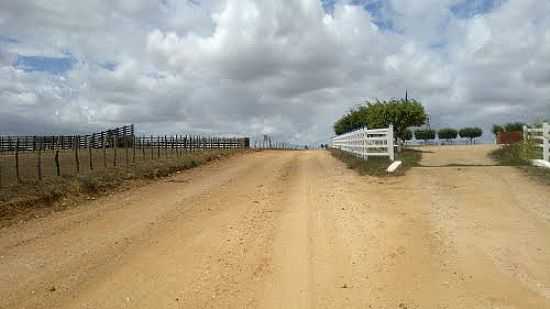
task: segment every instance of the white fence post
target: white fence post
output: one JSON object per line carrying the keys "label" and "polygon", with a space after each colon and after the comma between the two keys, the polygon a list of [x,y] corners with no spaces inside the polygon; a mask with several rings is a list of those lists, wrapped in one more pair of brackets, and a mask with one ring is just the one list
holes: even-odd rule
{"label": "white fence post", "polygon": [[363,148],[363,158],[364,160],[368,160],[368,128],[366,125],[363,129],[362,133],[362,137],[363,141],[362,140]]}
{"label": "white fence post", "polygon": [[394,138],[394,134],[393,125],[390,125],[388,129],[387,138],[387,144],[389,156],[391,161],[394,161],[395,159],[395,153]]}
{"label": "white fence post", "polygon": [[550,162],[550,140],[549,142],[550,136],[550,124],[546,123],[543,123],[543,130],[542,134],[543,138],[543,160]]}

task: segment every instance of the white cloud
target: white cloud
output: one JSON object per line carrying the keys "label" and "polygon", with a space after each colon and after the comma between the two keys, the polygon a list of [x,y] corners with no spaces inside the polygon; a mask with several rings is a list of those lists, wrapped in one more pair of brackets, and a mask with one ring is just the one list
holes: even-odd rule
{"label": "white cloud", "polygon": [[[33,133],[84,130],[134,122],[146,133],[174,133],[193,132],[248,135],[273,134],[293,142],[312,142],[330,136],[332,122],[349,108],[367,99],[400,97],[408,87],[410,95],[424,102],[430,111],[435,125],[475,125],[490,126],[493,122],[518,119],[527,120],[550,116],[550,3],[534,0],[507,0],[491,11],[468,18],[454,16],[450,8],[462,2],[454,0],[386,0],[380,12],[369,12],[344,0],[337,3],[329,15],[317,0],[272,1],[266,0],[215,0],[198,2],[169,0],[159,1],[77,1],[59,0],[55,2],[29,1],[0,3],[1,38],[14,38],[18,43],[0,43],[0,133]],[[79,61],[61,77],[41,72],[27,72],[13,67],[15,55],[59,56],[69,53]],[[391,21],[392,29],[376,26],[375,19]]]}

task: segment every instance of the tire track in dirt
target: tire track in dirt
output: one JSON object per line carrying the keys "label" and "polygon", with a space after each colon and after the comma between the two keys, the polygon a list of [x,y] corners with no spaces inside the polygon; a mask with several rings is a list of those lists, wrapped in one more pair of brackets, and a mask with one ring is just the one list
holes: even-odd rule
{"label": "tire track in dirt", "polygon": [[[95,276],[101,278],[126,263],[125,258],[140,250],[140,244],[157,245],[160,231],[165,230],[169,234],[181,229],[174,225],[179,219],[187,221],[181,233],[204,229],[201,219],[215,217],[218,212],[234,212],[237,216],[252,202],[254,195],[263,193],[257,186],[263,182],[270,182],[294,156],[290,154],[283,156],[276,154],[254,154],[247,157],[247,161],[236,159],[203,169],[181,174],[175,178],[176,182],[165,182],[115,195],[111,198],[99,200],[91,204],[105,203],[109,206],[89,205],[96,208],[82,208],[39,222],[31,222],[26,231],[14,227],[4,234],[0,242],[3,248],[12,246],[0,260],[0,272],[5,275],[0,282],[0,294],[5,296],[0,304],[8,307],[17,302],[19,307],[49,307],[53,303],[58,303],[63,295],[70,299],[93,280],[88,274],[101,273]],[[22,245],[15,245],[10,235],[16,235]],[[48,291],[52,286],[56,286],[55,294]],[[44,231],[42,237],[36,231]],[[234,186],[237,181],[243,185]],[[204,243],[208,247],[213,243]],[[222,198],[215,198],[221,193]]]}

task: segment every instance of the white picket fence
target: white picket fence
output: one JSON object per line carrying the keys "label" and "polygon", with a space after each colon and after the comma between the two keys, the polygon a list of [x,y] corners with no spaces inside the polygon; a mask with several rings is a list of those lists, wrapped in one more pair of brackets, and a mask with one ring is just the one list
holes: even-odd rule
{"label": "white picket fence", "polygon": [[366,160],[371,156],[387,156],[393,162],[395,158],[394,139],[393,125],[389,126],[391,127],[382,129],[370,129],[364,128],[351,132],[337,136],[332,138],[332,147],[355,155]]}
{"label": "white picket fence", "polygon": [[535,141],[537,146],[542,148],[543,160],[550,162],[550,124],[544,122],[541,128],[528,128],[526,125],[524,128],[524,138]]}

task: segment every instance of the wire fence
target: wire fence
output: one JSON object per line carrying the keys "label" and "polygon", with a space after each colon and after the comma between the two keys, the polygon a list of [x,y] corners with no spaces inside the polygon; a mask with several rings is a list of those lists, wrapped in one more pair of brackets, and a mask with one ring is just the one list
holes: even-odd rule
{"label": "wire fence", "polygon": [[120,134],[112,134],[76,136],[60,136],[56,137],[48,136],[36,136],[31,139],[19,137],[3,137],[3,140],[10,140],[9,147],[0,154],[0,187],[27,181],[40,181],[45,178],[80,175],[100,170],[104,170],[116,168],[131,168],[147,162],[180,158],[189,153],[200,151],[217,150],[244,149],[250,147],[250,138],[211,137],[186,135],[182,136],[135,136],[132,131],[132,135]]}

